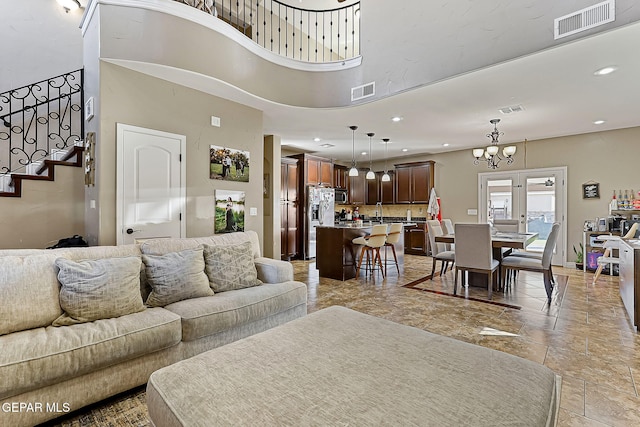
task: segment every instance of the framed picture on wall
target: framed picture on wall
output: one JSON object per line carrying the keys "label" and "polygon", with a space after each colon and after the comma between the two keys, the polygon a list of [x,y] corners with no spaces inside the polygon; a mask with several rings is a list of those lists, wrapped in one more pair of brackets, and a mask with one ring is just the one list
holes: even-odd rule
{"label": "framed picture on wall", "polygon": [[583,199],[599,199],[600,197],[599,187],[599,183],[591,182],[583,184],[582,185],[582,195]]}
{"label": "framed picture on wall", "polygon": [[210,145],[210,179],[217,179],[233,181],[249,182],[249,165],[250,153],[246,151],[232,149],[220,146]]}
{"label": "framed picture on wall", "polygon": [[215,190],[215,215],[214,234],[229,233],[240,231],[244,231],[244,219],[245,193],[240,191]]}

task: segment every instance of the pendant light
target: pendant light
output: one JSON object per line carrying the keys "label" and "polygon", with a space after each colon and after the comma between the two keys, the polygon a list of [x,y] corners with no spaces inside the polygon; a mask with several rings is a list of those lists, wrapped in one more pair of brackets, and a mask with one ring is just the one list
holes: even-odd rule
{"label": "pendant light", "polygon": [[352,130],[352,160],[351,167],[349,171],[349,176],[352,177],[357,177],[358,175],[358,170],[356,166],[355,155],[355,131],[357,130],[358,126],[353,125],[348,127]]}
{"label": "pendant light", "polygon": [[381,178],[382,183],[383,182],[387,182],[391,181],[390,175],[388,174],[387,163],[387,148],[389,141],[388,137],[381,140],[384,142],[385,146],[385,157],[384,155],[385,161],[385,169],[384,173]]}
{"label": "pendant light", "polygon": [[374,171],[372,169],[372,143],[371,141],[372,137],[376,134],[372,133],[366,133],[369,138],[369,148],[370,166],[369,170],[366,175],[366,179],[368,180],[372,180],[376,178]]}

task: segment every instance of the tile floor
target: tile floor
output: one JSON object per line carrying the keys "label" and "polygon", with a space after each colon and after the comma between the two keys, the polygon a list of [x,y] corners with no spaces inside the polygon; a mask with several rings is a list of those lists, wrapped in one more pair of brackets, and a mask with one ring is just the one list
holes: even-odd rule
{"label": "tile floor", "polygon": [[[408,283],[422,278],[431,272],[431,258],[406,255],[404,268],[399,275],[393,270],[385,280],[380,277],[354,279],[344,282],[318,277],[314,261],[294,261],[295,278],[308,284],[309,294],[308,311],[312,312],[333,305],[342,305],[355,310],[465,341],[506,352],[544,364],[563,377],[559,426],[640,426],[640,335],[633,331],[618,293],[616,277],[602,276],[596,285],[591,285],[593,274],[570,269],[554,268],[558,284],[554,292],[552,304],[546,305],[541,274],[520,272],[517,284],[506,293],[494,292],[494,300],[521,307],[517,309],[403,287]],[[447,293],[452,291],[453,273],[448,272],[442,276],[415,286]],[[479,335],[485,326],[517,335],[511,337]],[[468,295],[486,300],[486,289],[470,289]]]}

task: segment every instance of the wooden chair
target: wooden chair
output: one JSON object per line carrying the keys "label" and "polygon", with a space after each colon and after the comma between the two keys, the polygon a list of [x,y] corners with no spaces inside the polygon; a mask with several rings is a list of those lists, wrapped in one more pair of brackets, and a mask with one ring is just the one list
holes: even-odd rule
{"label": "wooden chair", "polygon": [[547,239],[541,258],[533,258],[511,255],[503,258],[501,265],[502,286],[504,289],[505,283],[505,273],[507,269],[533,271],[543,273],[543,277],[545,289],[549,303],[551,300],[551,295],[553,290],[553,286],[551,278],[552,273],[551,268],[551,260],[559,231],[560,223],[554,223]]}
{"label": "wooden chair", "polygon": [[436,243],[435,238],[444,234],[438,220],[429,220],[426,222],[428,235],[432,252],[431,255],[433,260],[432,265],[431,280],[433,280],[434,272],[435,274],[436,263],[439,259],[441,262],[441,269],[440,273],[441,275],[445,273],[449,263],[455,263],[455,252],[446,249],[446,244],[442,243]]}
{"label": "wooden chair", "polygon": [[375,269],[376,264],[378,264],[384,278],[385,277],[385,273],[380,254],[380,248],[384,246],[387,236],[387,225],[374,225],[371,234],[365,237],[358,237],[352,240],[352,243],[358,245],[363,245],[360,255],[356,270],[356,277],[359,277],[365,253],[367,256],[366,267],[367,271],[371,271],[372,275]]}
{"label": "wooden chair", "polygon": [[401,236],[403,231],[403,227],[402,223],[392,223],[389,227],[389,231],[387,235],[386,241],[384,246],[385,250],[385,270],[387,267],[387,248],[391,247],[396,267],[398,273],[399,275],[399,267],[396,250],[395,249],[395,244],[400,241]]}
{"label": "wooden chair", "polygon": [[464,277],[466,272],[482,273],[488,275],[488,298],[492,300],[493,288],[493,277],[494,273],[499,267],[499,262],[493,258],[493,254],[491,238],[490,224],[455,224],[455,268],[454,295],[457,295],[458,274],[459,270],[463,272],[463,287],[465,283]]}

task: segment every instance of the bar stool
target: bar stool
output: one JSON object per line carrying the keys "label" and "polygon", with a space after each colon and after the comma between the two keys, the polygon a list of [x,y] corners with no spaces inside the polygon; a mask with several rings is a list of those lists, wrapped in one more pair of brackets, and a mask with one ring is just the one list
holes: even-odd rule
{"label": "bar stool", "polygon": [[[356,270],[356,277],[359,277],[360,272],[365,253],[367,256],[367,260],[366,269],[373,274],[376,264],[378,264],[384,278],[385,277],[385,273],[380,254],[380,248],[384,246],[387,236],[387,225],[374,225],[371,234],[367,237],[361,236],[352,240],[352,243],[358,245],[363,245]],[[371,258],[371,264],[369,263]]]}
{"label": "bar stool", "polygon": [[402,223],[392,223],[389,228],[389,230],[384,247],[385,247],[385,270],[387,267],[387,247],[391,247],[396,267],[398,274],[400,273],[399,268],[397,256],[395,248],[395,244],[400,241],[401,235],[403,231],[403,227]]}

